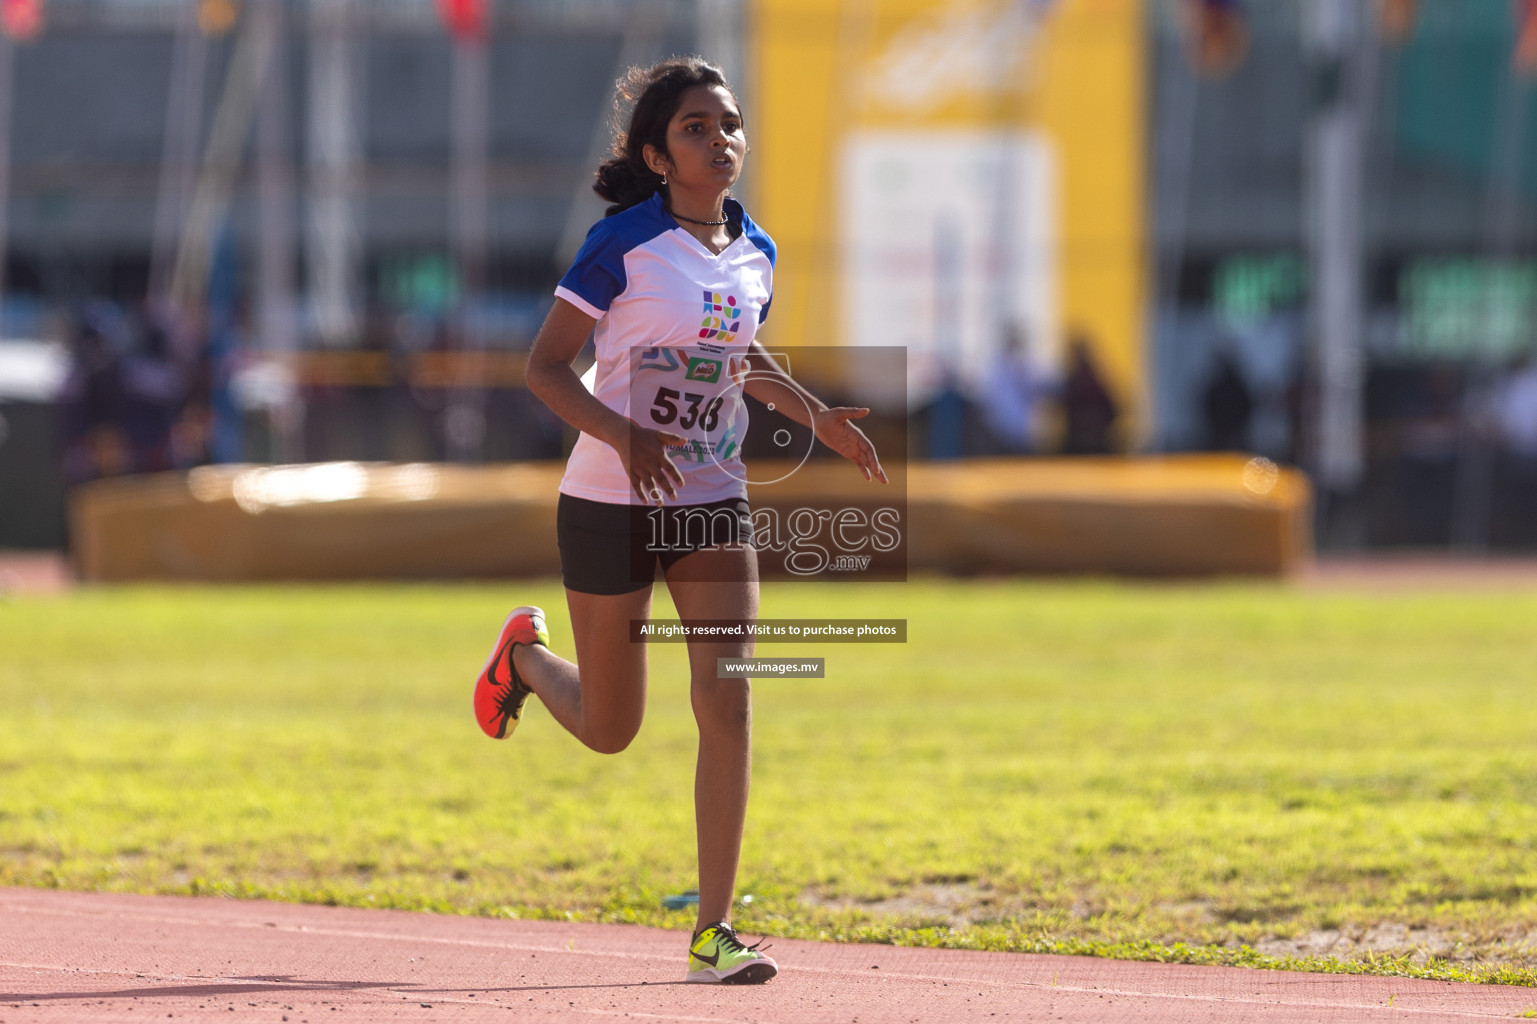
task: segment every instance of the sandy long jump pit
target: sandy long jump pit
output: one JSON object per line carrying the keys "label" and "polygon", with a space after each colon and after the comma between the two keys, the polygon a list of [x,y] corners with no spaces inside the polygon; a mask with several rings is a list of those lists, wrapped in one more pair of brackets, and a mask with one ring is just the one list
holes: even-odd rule
{"label": "sandy long jump pit", "polygon": [[978,1021],[1159,1022],[1461,1022],[1516,1019],[1537,1007],[1537,989],[1044,956],[772,940],[783,973],[769,984],[747,988],[683,983],[686,935],[632,926],[500,920],[220,899],[0,889],[0,1022],[286,1021],[293,1024],[348,1021],[600,1021],[967,1022]]}

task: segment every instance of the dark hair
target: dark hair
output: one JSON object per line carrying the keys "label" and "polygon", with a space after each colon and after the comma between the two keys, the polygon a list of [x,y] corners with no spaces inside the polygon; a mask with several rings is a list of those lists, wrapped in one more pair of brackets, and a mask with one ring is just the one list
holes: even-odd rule
{"label": "dark hair", "polygon": [[[645,201],[664,187],[662,178],[647,166],[644,159],[644,147],[649,144],[665,155],[667,127],[680,106],[682,94],[688,89],[700,85],[715,85],[732,91],[721,70],[700,57],[671,57],[648,67],[632,67],[616,84],[615,108],[613,117],[614,139],[610,157],[599,166],[593,188],[597,195],[613,204],[606,212],[611,215]],[[628,125],[624,120],[628,107]]]}

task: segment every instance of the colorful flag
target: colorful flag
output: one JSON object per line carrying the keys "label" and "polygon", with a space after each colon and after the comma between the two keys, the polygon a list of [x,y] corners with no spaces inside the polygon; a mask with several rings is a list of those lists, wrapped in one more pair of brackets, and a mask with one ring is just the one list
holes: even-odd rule
{"label": "colorful flag", "polygon": [[1418,0],[1378,0],[1378,21],[1380,33],[1386,41],[1395,46],[1400,46],[1408,42],[1414,31],[1417,18]]}
{"label": "colorful flag", "polygon": [[35,38],[42,32],[44,25],[44,0],[0,0],[0,27],[13,40],[25,42]]}
{"label": "colorful flag", "polygon": [[1523,76],[1531,76],[1537,73],[1537,0],[1516,0],[1515,9],[1517,40],[1513,58],[1514,71]]}
{"label": "colorful flag", "polygon": [[1241,0],[1184,0],[1186,41],[1191,60],[1199,72],[1215,75],[1226,75],[1236,68],[1246,53],[1249,40],[1248,26]]}
{"label": "colorful flag", "polygon": [[480,39],[485,37],[487,25],[487,0],[437,0],[438,12],[446,28],[457,37],[464,39]]}

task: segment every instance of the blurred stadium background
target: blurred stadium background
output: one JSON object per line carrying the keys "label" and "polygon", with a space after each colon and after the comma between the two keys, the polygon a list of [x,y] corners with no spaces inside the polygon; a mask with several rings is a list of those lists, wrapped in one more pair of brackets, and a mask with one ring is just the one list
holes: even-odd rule
{"label": "blurred stadium background", "polygon": [[1268,463],[1297,467],[1313,481],[1312,529],[1320,549],[1443,548],[1472,552],[1537,548],[1537,263],[1533,223],[1537,4],[1502,0],[0,0],[0,549],[65,549],[67,493],[90,480],[220,464],[362,462],[494,464],[559,458],[570,438],[521,387],[522,361],[562,269],[603,207],[587,187],[608,135],[612,83],[623,67],[680,52],[706,53],[739,84],[754,152],[739,192],[781,245],[772,346],[907,346],[906,389],[842,380],[843,393],[905,423],[912,462],[1242,451],[1250,491],[1268,492]]}

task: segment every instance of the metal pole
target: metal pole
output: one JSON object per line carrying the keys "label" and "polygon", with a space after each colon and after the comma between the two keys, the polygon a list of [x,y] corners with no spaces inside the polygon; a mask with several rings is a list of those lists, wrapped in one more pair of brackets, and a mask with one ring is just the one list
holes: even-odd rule
{"label": "metal pole", "polygon": [[[1494,119],[1494,136],[1485,202],[1486,271],[1479,311],[1486,325],[1494,319],[1494,282],[1516,252],[1519,236],[1521,207],[1520,196],[1522,167],[1531,86],[1508,69],[1501,83]],[[1487,552],[1494,483],[1494,451],[1483,433],[1499,378],[1493,355],[1482,349],[1476,337],[1463,397],[1454,482],[1451,546],[1475,553]]]}
{"label": "metal pole", "polygon": [[3,299],[5,287],[5,268],[8,251],[8,216],[10,196],[10,155],[15,82],[14,63],[15,43],[6,33],[0,32],[0,324],[3,324]]}
{"label": "metal pole", "polygon": [[[258,292],[257,315],[261,348],[288,357],[298,350],[298,330],[295,318],[294,186],[289,137],[286,0],[264,0],[253,15],[267,19],[273,47],[260,102],[257,127],[258,243]],[[303,411],[295,389],[278,409],[273,420],[274,453],[278,461],[292,462],[301,460]]]}
{"label": "metal pole", "polygon": [[259,98],[274,40],[272,18],[262,16],[275,0],[258,0],[247,14],[225,80],[210,135],[205,148],[196,188],[181,230],[170,289],[175,305],[184,310],[201,308],[205,301],[213,243],[213,232],[223,215],[241,163],[242,151]]}
{"label": "metal pole", "polygon": [[358,334],[357,300],[359,289],[360,246],[352,191],[355,186],[359,151],[356,76],[352,35],[356,10],[354,0],[312,0],[309,72],[309,211],[307,234],[309,293],[317,335],[326,346],[341,346],[350,343]]}
{"label": "metal pole", "polygon": [[721,68],[728,80],[735,84],[740,75],[742,57],[740,16],[741,12],[741,0],[695,0],[696,45],[699,53],[707,60]]}
{"label": "metal pole", "polygon": [[[1201,94],[1200,76],[1176,48],[1158,79],[1156,123],[1165,127],[1155,134],[1154,230],[1149,240],[1155,269],[1153,295],[1155,306],[1151,319],[1161,354],[1163,344],[1177,344],[1180,325],[1180,288],[1189,229],[1188,218],[1198,111]],[[1163,396],[1154,388],[1153,403],[1155,446],[1165,446],[1170,441]]]}
{"label": "metal pole", "polygon": [[[731,82],[745,116],[753,109],[746,93],[747,84],[744,72],[743,19],[742,0],[694,0],[697,52],[707,60],[721,68],[727,80]],[[750,183],[753,161],[749,160],[745,166],[743,176],[734,187],[733,194],[739,198],[750,196]]]}
{"label": "metal pole", "polygon": [[[612,133],[608,117],[600,117],[595,120],[584,167],[588,169],[574,184],[561,237],[556,249],[555,262],[562,273],[575,258],[590,226],[603,213],[604,205],[592,192],[593,179],[590,175],[607,156],[610,149]],[[616,80],[630,67],[651,60],[660,48],[660,34],[667,21],[666,12],[659,0],[635,0],[622,33],[622,44],[610,76]]]}
{"label": "metal pole", "polygon": [[198,0],[183,0],[174,42],[152,243],[150,295],[157,298],[166,297],[170,287],[176,247],[182,223],[196,180],[199,142],[206,74],[208,43],[197,23]]}
{"label": "metal pole", "polygon": [[[452,160],[451,235],[460,273],[461,289],[455,323],[461,352],[481,352],[484,341],[472,327],[468,314],[470,305],[479,298],[483,287],[490,215],[487,173],[489,68],[486,39],[479,35],[463,35],[455,37],[452,88]],[[486,390],[465,380],[455,382],[445,417],[445,440],[449,458],[459,461],[478,461],[484,453]]]}
{"label": "metal pole", "polygon": [[1365,148],[1364,130],[1370,63],[1363,58],[1368,44],[1360,0],[1312,0],[1305,10],[1304,29],[1324,83],[1334,83],[1332,95],[1325,95],[1313,119],[1306,157],[1306,180],[1311,218],[1312,320],[1318,355],[1319,389],[1316,430],[1315,472],[1325,498],[1346,496],[1359,486],[1365,473],[1362,333],[1364,321],[1364,279],[1361,206]]}

